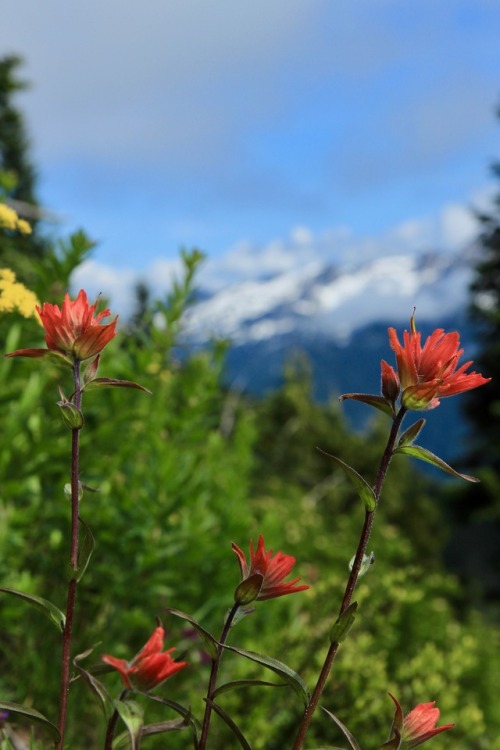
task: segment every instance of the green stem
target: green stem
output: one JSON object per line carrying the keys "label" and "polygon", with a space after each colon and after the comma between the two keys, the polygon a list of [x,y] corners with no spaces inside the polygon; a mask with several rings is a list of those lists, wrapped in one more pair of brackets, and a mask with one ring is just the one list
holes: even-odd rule
{"label": "green stem", "polygon": [[[329,676],[338,651],[339,642],[332,642],[328,651],[316,685],[305,711],[292,750],[301,750],[313,716],[315,712]],[[364,522],[361,532],[354,561],[346,586],[339,613],[340,617],[351,603],[358,582],[362,564],[372,530],[375,516],[375,511],[366,511]],[[378,470],[373,488],[377,507],[400,427],[406,412],[406,408],[402,407],[394,418],[390,434]]]}
{"label": "green stem", "polygon": [[[55,746],[56,750],[63,750],[67,718],[70,674],[71,644],[77,585],[76,576],[72,576],[68,584],[65,626],[62,635],[62,650],[58,726],[60,734],[60,740]],[[79,429],[73,429],[71,447],[71,530],[70,567],[76,572],[78,564],[79,516]],[[80,361],[76,360],[73,365],[74,393],[74,403],[77,408],[81,408],[82,395],[80,377]]]}
{"label": "green stem", "polygon": [[219,640],[219,644],[217,650],[217,658],[212,660],[212,664],[210,677],[207,692],[206,703],[201,735],[198,750],[205,750],[209,731],[210,721],[212,710],[212,705],[211,705],[216,687],[218,673],[223,651],[223,647],[227,639],[232,623],[240,605],[235,603],[229,613],[225,623]]}

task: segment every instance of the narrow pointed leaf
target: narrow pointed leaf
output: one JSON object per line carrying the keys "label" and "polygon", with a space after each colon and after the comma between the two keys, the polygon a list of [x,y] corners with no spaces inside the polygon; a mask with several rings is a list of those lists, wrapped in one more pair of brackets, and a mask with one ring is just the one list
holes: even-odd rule
{"label": "narrow pointed leaf", "polygon": [[376,395],[357,393],[350,393],[348,394],[344,394],[339,397],[339,401],[350,400],[355,400],[369,405],[382,411],[392,417],[395,415],[391,404],[385,397]]}
{"label": "narrow pointed leaf", "polygon": [[74,666],[78,673],[101,703],[106,720],[109,721],[114,709],[113,701],[112,700],[103,684],[98,680],[92,672],[83,668],[80,663],[92,653],[95,647],[92,647],[84,652],[74,657],[73,662]]}
{"label": "narrow pointed leaf", "polygon": [[440,458],[427,449],[417,445],[405,445],[407,446],[398,447],[394,452],[395,454],[400,453],[417,458],[434,466],[447,473],[470,482],[479,482],[479,479],[466,474],[459,473]]}
{"label": "narrow pointed leaf", "polygon": [[192,728],[195,739],[197,739],[198,735],[201,731],[201,723],[193,715],[190,708],[188,708],[176,702],[158,695],[148,693],[148,699],[158,702],[169,707],[178,713],[183,717],[183,722],[186,726],[190,726]]}
{"label": "narrow pointed leaf", "polygon": [[95,541],[89,526],[85,523],[81,517],[79,517],[80,523],[83,529],[83,538],[80,543],[78,558],[78,567],[76,571],[76,579],[78,583],[81,580],[88,566],[90,559],[95,548]]}
{"label": "narrow pointed leaf", "polygon": [[66,619],[65,615],[61,611],[61,610],[49,601],[33,594],[31,594],[4,587],[0,587],[0,592],[7,593],[18,597],[24,600],[39,610],[53,622],[61,633],[64,630]]}
{"label": "narrow pointed leaf", "polygon": [[217,704],[212,701],[207,701],[212,708],[213,711],[219,715],[219,716],[226,724],[231,730],[239,741],[240,745],[243,750],[252,750],[250,745],[243,735],[241,731],[235,723],[225,711]]}
{"label": "narrow pointed leaf", "polygon": [[420,419],[408,428],[400,437],[398,443],[398,447],[403,447],[409,445],[411,445],[418,436],[420,432],[426,423],[426,419]]}
{"label": "narrow pointed leaf", "polygon": [[84,386],[84,390],[89,390],[101,387],[109,387],[132,388],[141,390],[151,395],[151,391],[145,387],[132,381],[122,380],[110,378],[106,378],[95,378],[91,380]]}
{"label": "narrow pointed leaf", "polygon": [[376,507],[376,499],[372,487],[360,476],[356,470],[335,456],[334,456],[319,448],[319,451],[339,465],[346,474],[354,486],[365,506],[366,510],[372,512]]}
{"label": "narrow pointed leaf", "polygon": [[237,680],[226,683],[218,687],[213,693],[214,698],[221,694],[242,687],[261,686],[268,687],[287,687],[288,683],[285,682],[277,683],[259,680],[246,679],[244,680]]}
{"label": "narrow pointed leaf", "polygon": [[191,616],[181,611],[171,608],[167,608],[165,611],[188,622],[193,626],[200,636],[204,644],[206,650],[211,659],[216,660],[218,657],[218,641],[202,626]]}
{"label": "narrow pointed leaf", "polygon": [[331,631],[330,637],[331,643],[341,643],[347,636],[355,620],[356,611],[358,606],[357,602],[352,602],[340,616],[334,624]]}
{"label": "narrow pointed leaf", "polygon": [[323,707],[321,707],[324,712],[328,715],[341,730],[348,741],[350,746],[351,750],[362,750],[352,734],[344,724],[332,713]]}
{"label": "narrow pointed leaf", "polygon": [[118,700],[114,702],[115,707],[126,727],[130,738],[130,750],[138,750],[139,746],[139,740],[143,724],[143,709],[137,702],[130,700]]}
{"label": "narrow pointed leaf", "polygon": [[224,649],[234,652],[269,669],[280,676],[287,684],[291,686],[306,706],[310,697],[305,683],[301,677],[293,670],[283,663],[273,658],[255,652],[242,649],[231,646],[224,645]]}
{"label": "narrow pointed leaf", "polygon": [[60,734],[58,728],[43,715],[35,709],[26,707],[20,704],[6,701],[0,701],[0,710],[5,710],[10,714],[14,714],[29,720],[30,721],[42,725],[56,742],[59,742],[60,738]]}

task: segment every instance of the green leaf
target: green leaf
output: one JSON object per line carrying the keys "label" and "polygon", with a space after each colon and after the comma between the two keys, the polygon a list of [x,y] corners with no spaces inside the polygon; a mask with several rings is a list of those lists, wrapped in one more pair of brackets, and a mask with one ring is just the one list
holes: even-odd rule
{"label": "green leaf", "polygon": [[274,687],[288,687],[288,682],[276,683],[259,680],[246,679],[244,680],[237,680],[226,683],[218,687],[213,693],[214,698],[218,695],[238,688],[255,686]]}
{"label": "green leaf", "polygon": [[217,660],[219,655],[218,647],[219,647],[218,641],[202,626],[191,616],[179,610],[171,608],[167,608],[165,611],[188,622],[193,626],[200,636],[204,644],[206,651],[212,660]]}
{"label": "green leaf", "polygon": [[[163,696],[155,695],[148,693],[147,695],[148,699],[158,702],[171,708],[183,717],[183,725],[188,726],[192,728],[195,739],[197,739],[198,735],[201,731],[201,723],[192,715],[191,708],[187,708],[176,702],[165,698]],[[145,732],[146,728],[145,726],[142,732]]]}
{"label": "green leaf", "polygon": [[359,496],[363,502],[367,511],[371,512],[375,510],[377,504],[374,492],[371,486],[360,476],[356,470],[338,458],[328,453],[320,448],[318,448],[319,451],[339,465],[343,470],[351,481],[357,491]]}
{"label": "green leaf", "polygon": [[[364,576],[368,571],[375,561],[375,556],[373,550],[369,555],[363,554],[363,558],[361,564],[359,572],[359,577]],[[356,553],[349,562],[349,570],[352,571],[356,557]]]}
{"label": "green leaf", "polygon": [[460,478],[470,482],[478,482],[481,480],[469,475],[460,473],[455,470],[445,462],[427,449],[417,445],[406,445],[395,449],[394,454],[400,453],[417,458],[434,466],[458,478]]}
{"label": "green leaf", "polygon": [[78,566],[75,572],[77,583],[81,580],[88,566],[90,559],[95,548],[95,541],[90,528],[80,516],[79,518],[80,523],[83,529],[83,538],[80,543],[78,557]]}
{"label": "green leaf", "polygon": [[24,600],[36,608],[48,617],[56,626],[61,633],[64,630],[66,618],[59,608],[47,600],[36,595],[4,587],[0,587],[0,592],[7,593],[18,597]]}
{"label": "green leaf", "polygon": [[138,389],[151,395],[153,394],[149,389],[139,384],[132,381],[114,379],[112,378],[103,378],[95,378],[87,383],[82,390],[89,390],[101,387],[108,387],[131,388]]}
{"label": "green leaf", "polygon": [[74,666],[78,673],[87,684],[91,690],[101,703],[106,720],[109,721],[114,709],[113,701],[112,700],[103,684],[98,680],[92,672],[83,668],[80,664],[80,662],[89,656],[94,651],[95,645],[80,654],[74,657],[73,662]]}
{"label": "green leaf", "polygon": [[325,708],[321,707],[324,712],[328,715],[341,730],[348,741],[351,748],[351,750],[362,750],[352,734],[344,724],[332,713]]}
{"label": "green leaf", "polygon": [[114,702],[115,708],[126,727],[130,738],[130,750],[138,750],[139,746],[139,740],[143,724],[143,709],[136,701],[128,700],[118,700]]}
{"label": "green leaf", "polygon": [[280,676],[287,684],[291,686],[306,706],[308,704],[309,694],[305,683],[299,675],[285,664],[275,659],[252,651],[248,651],[238,648],[232,646],[224,645],[223,648],[236,653],[269,669]]}
{"label": "green leaf", "polygon": [[35,723],[43,725],[56,742],[59,742],[60,738],[60,734],[58,728],[42,714],[36,710],[16,703],[5,701],[0,701],[0,710],[4,710],[27,719]]}
{"label": "green leaf", "polygon": [[358,605],[357,602],[352,602],[339,617],[334,624],[331,631],[330,638],[331,643],[341,643],[347,636],[355,620],[355,616]]}
{"label": "green leaf", "polygon": [[243,750],[253,750],[243,735],[241,731],[235,723],[225,711],[217,704],[212,701],[206,701],[212,707],[213,711],[217,713],[236,736]]}
{"label": "green leaf", "polygon": [[403,447],[412,444],[424,426],[426,422],[426,420],[422,418],[412,425],[400,436],[397,447]]}
{"label": "green leaf", "polygon": [[368,394],[354,393],[350,393],[348,394],[344,394],[339,397],[339,401],[343,401],[347,399],[354,400],[367,404],[382,411],[392,417],[394,416],[394,411],[392,405],[389,400],[382,396]]}

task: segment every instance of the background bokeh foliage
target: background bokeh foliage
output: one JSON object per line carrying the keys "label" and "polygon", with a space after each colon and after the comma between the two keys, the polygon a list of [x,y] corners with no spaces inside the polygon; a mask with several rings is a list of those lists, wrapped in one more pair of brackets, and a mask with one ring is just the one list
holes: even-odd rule
{"label": "background bokeh foliage", "polygon": [[[312,586],[308,592],[258,604],[255,613],[243,619],[230,635],[230,643],[279,658],[301,674],[311,689],[322,663],[364,513],[346,478],[316,447],[343,458],[372,482],[388,431],[388,418],[376,414],[363,434],[350,431],[338,404],[316,405],[311,396],[311,373],[301,357],[289,361],[282,389],[254,400],[223,385],[225,343],[215,342],[200,351],[190,350],[182,339],[182,313],[191,300],[201,253],[183,252],[184,275],[174,283],[168,299],[156,301],[139,289],[136,312],[103,354],[100,375],[138,381],[153,393],[105,389],[85,394],[81,454],[82,480],[98,491],[85,493],[81,513],[95,535],[96,549],[78,592],[74,654],[96,645],[86,663],[95,664],[104,652],[129,659],[143,644],[160,616],[164,620],[169,644],[192,665],[157,690],[191,708],[201,719],[209,667],[200,642],[186,624],[164,613],[168,606],[188,611],[217,636],[240,576],[230,541],[245,549],[262,532],[268,546],[297,556],[296,573]],[[457,728],[434,741],[444,750],[500,750],[500,714],[498,707],[500,660],[496,602],[471,597],[472,580],[465,589],[443,563],[443,550],[456,530],[453,498],[462,496],[456,482],[439,483],[399,456],[391,464],[371,544],[376,560],[355,594],[359,607],[355,625],[341,651],[322,703],[350,727],[363,748],[376,747],[386,738],[393,710],[387,691],[396,694],[407,710],[419,702],[438,700],[444,722],[456,721]],[[70,392],[69,374],[49,363],[19,359],[0,362],[0,585],[40,594],[64,609],[70,508],[63,489],[68,479],[70,438],[59,417],[57,383]],[[47,619],[21,601],[0,594],[0,697],[33,706],[55,721],[57,713],[59,636]],[[0,266],[7,265],[44,300],[60,302],[73,270],[87,258],[93,244],[83,232],[54,245],[35,225],[31,238],[4,233],[0,237]],[[221,695],[220,703],[236,719],[255,750],[280,750],[290,747],[302,706],[287,688],[247,688]],[[68,747],[101,747],[103,732],[99,708],[89,690],[77,680],[73,689]],[[15,200],[35,202],[32,166],[23,157],[26,147],[21,121],[13,117],[21,143],[10,130],[9,152],[1,151],[0,168],[19,179],[2,181],[5,199],[16,184]],[[15,313],[0,317],[0,337],[4,351],[43,344],[40,325]],[[248,677],[271,678],[263,669],[228,652],[223,659],[220,681]],[[307,744],[343,744],[337,728],[319,712]],[[144,740],[144,748],[191,748],[188,731]],[[214,716],[212,748],[236,747],[225,726]],[[0,86],[11,85],[17,62],[0,66]],[[147,721],[166,718],[157,704],[147,704]],[[121,689],[117,674],[102,677],[114,695]],[[0,131],[3,105],[9,115],[9,96],[0,99]],[[440,420],[438,409],[428,419]],[[489,482],[499,488],[496,474]]]}

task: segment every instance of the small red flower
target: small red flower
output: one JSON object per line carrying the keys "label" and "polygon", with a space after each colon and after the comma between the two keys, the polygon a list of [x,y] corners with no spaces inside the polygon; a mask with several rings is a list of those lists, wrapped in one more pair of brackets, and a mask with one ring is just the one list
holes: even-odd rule
{"label": "small red flower", "polygon": [[118,670],[125,688],[146,691],[150,690],[186,666],[188,662],[176,662],[170,655],[176,648],[172,648],[162,652],[164,641],[164,627],[158,626],[141,651],[133,658],[131,662],[108,655],[102,655],[103,661]]}
{"label": "small red flower", "polygon": [[[254,595],[250,591],[251,599],[247,597],[243,603],[247,604],[254,600],[265,600],[309,589],[308,585],[295,585],[301,578],[295,578],[287,582],[283,581],[291,572],[296,561],[294,557],[278,551],[273,557],[273,550],[265,550],[263,535],[259,535],[257,550],[254,551],[253,540],[250,541],[250,569],[248,567],[245,555],[239,547],[233,543],[232,548],[238,558],[242,579],[241,587],[248,580]],[[245,597],[249,592],[244,592]]]}
{"label": "small red flower", "polygon": [[445,333],[443,329],[436,329],[426,340],[424,345],[421,344],[421,333],[417,332],[414,317],[411,317],[411,332],[404,331],[404,346],[400,344],[395,328],[388,328],[390,344],[396,355],[398,373],[384,361],[382,361],[382,389],[393,394],[398,377],[402,389],[401,404],[408,409],[416,410],[431,409],[439,405],[439,398],[455,395],[483,385],[491,380],[475,372],[465,373],[472,362],[466,362],[457,369],[458,361],[464,352],[460,347],[459,333],[455,332]]}
{"label": "small red flower", "polygon": [[117,317],[110,323],[101,325],[101,320],[110,315],[110,310],[106,309],[95,315],[97,303],[89,304],[86,292],[82,289],[74,301],[66,294],[61,307],[45,302],[42,307],[36,307],[45,331],[45,338],[48,349],[21,349],[5,355],[9,357],[17,356],[34,357],[41,357],[52,354],[61,356],[71,363],[91,358],[100,353],[116,334],[116,327]]}
{"label": "small red flower", "polygon": [[440,712],[433,702],[419,704],[411,711],[407,715],[404,720],[402,738],[402,747],[409,750],[425,742],[435,736],[454,727],[454,724],[449,724],[438,727],[436,725],[439,718]]}

